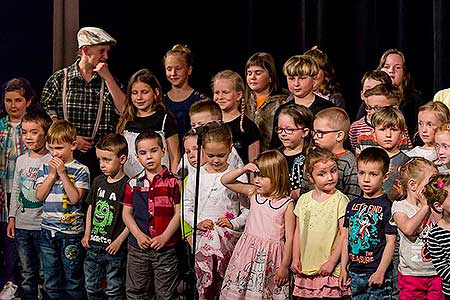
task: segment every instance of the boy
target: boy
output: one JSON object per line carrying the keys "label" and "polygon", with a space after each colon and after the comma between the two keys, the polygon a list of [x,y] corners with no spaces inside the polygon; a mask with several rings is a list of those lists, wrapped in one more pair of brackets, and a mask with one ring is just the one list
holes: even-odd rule
{"label": "boy", "polygon": [[111,133],[102,137],[96,144],[96,155],[99,161],[100,168],[103,174],[95,178],[90,191],[86,199],[88,206],[86,217],[86,227],[82,243],[87,250],[84,266],[85,276],[85,282],[88,299],[101,299],[103,294],[101,284],[102,278],[106,273],[106,284],[105,293],[108,299],[123,299],[124,295],[126,251],[123,244],[129,233],[122,220],[122,204],[125,192],[125,187],[129,178],[125,175],[123,169],[128,153],[127,142],[121,134]]}
{"label": "boy", "polygon": [[27,113],[22,119],[21,125],[23,142],[29,151],[17,158],[15,167],[7,232],[7,236],[12,239],[15,239],[19,256],[21,268],[22,280],[19,286],[21,299],[38,299],[38,288],[40,264],[40,253],[39,244],[41,232],[42,212],[42,202],[36,201],[35,192],[35,184],[39,168],[45,163],[47,163],[51,160],[51,156],[45,146],[46,142],[46,135],[51,123],[51,118],[45,112],[40,111]]}
{"label": "boy", "polygon": [[330,150],[338,159],[337,161],[339,173],[339,179],[336,187],[346,195],[347,195],[350,200],[361,196],[361,190],[357,181],[357,164],[355,155],[344,148],[344,143],[348,136],[350,121],[348,115],[343,109],[334,107],[321,110],[316,116],[313,123],[313,129],[311,133],[315,145]]}
{"label": "boy", "polygon": [[[343,235],[347,246],[343,247],[341,258],[341,269],[340,284],[346,283],[350,274],[351,280],[352,299],[356,300],[367,299],[391,299],[392,283],[392,261],[396,240],[396,228],[390,224],[392,203],[382,191],[383,184],[387,179],[389,164],[389,157],[383,149],[372,147],[362,151],[358,159],[358,182],[363,193],[363,196],[350,201],[346,210]],[[349,271],[346,270],[349,261]]]}
{"label": "boy", "polygon": [[43,164],[39,170],[36,185],[36,199],[44,202],[43,206],[41,240],[40,244],[44,278],[44,287],[49,299],[59,300],[64,299],[82,299],[83,281],[82,249],[81,240],[83,236],[84,216],[81,210],[81,202],[89,188],[90,178],[89,169],[73,159],[73,153],[77,146],[77,133],[75,127],[66,120],[58,120],[53,123],[49,129],[47,138],[48,148],[52,156],[50,162]]}
{"label": "boy", "polygon": [[177,286],[179,279],[177,247],[180,241],[180,190],[179,183],[176,177],[170,173],[166,167],[161,165],[161,161],[164,154],[164,150],[161,137],[156,133],[149,130],[138,135],[135,142],[137,158],[144,168],[142,172],[131,179],[126,186],[123,213],[123,219],[131,234],[129,238],[129,248],[127,264],[126,289],[127,299],[149,299],[153,297],[160,299],[175,299],[177,295]]}

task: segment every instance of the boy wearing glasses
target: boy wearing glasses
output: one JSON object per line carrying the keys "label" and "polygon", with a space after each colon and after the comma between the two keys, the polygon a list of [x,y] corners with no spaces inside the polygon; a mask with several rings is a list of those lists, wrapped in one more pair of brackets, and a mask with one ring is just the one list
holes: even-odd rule
{"label": "boy wearing glasses", "polygon": [[358,184],[357,177],[357,163],[356,158],[352,152],[344,148],[344,143],[348,136],[350,125],[350,121],[348,115],[342,108],[332,107],[320,111],[315,117],[313,124],[313,128],[311,135],[316,146],[330,150],[338,159],[337,162],[339,175],[338,182],[336,186],[339,190],[349,197],[350,200],[361,196],[361,190]]}

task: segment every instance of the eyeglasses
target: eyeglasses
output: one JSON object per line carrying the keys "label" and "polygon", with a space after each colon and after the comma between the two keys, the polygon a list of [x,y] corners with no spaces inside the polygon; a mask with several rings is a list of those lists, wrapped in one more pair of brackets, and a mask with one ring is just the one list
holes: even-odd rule
{"label": "eyeglasses", "polygon": [[335,133],[340,131],[342,130],[330,130],[326,131],[318,130],[317,131],[313,130],[311,131],[312,137],[318,136],[316,137],[320,139],[324,137],[322,136],[330,133]]}
{"label": "eyeglasses", "polygon": [[293,128],[289,128],[275,127],[275,132],[278,134],[282,134],[284,130],[284,133],[288,135],[292,135],[294,132],[305,129],[304,128],[304,127]]}

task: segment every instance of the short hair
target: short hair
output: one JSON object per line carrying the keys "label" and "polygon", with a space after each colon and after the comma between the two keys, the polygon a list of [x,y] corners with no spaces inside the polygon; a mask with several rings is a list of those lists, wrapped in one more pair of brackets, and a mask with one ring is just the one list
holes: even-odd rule
{"label": "short hair", "polygon": [[402,112],[398,109],[389,106],[387,107],[383,107],[377,110],[371,117],[370,121],[373,127],[382,126],[388,128],[397,128],[404,132],[407,128],[406,121]]}
{"label": "short hair", "polygon": [[317,62],[310,56],[306,55],[295,55],[288,59],[283,66],[283,72],[285,76],[316,76],[319,72],[319,66]]}
{"label": "short hair", "polygon": [[218,120],[222,120],[223,115],[219,105],[214,101],[209,99],[205,99],[194,102],[189,109],[189,114],[190,118],[193,114],[204,112],[209,112],[212,116],[217,117]]}
{"label": "short hair", "polygon": [[154,131],[150,130],[146,130],[138,134],[137,138],[136,136],[135,144],[136,154],[138,153],[138,145],[141,141],[146,140],[156,140],[159,147],[163,150],[164,150],[164,147],[161,135]]}
{"label": "short hair", "polygon": [[21,123],[28,122],[32,122],[37,123],[41,126],[43,130],[45,135],[47,135],[49,129],[52,123],[52,119],[51,118],[45,111],[41,110],[36,110],[38,111],[27,112],[23,117]]}
{"label": "short hair", "polygon": [[99,141],[96,144],[96,148],[100,150],[112,152],[118,157],[120,157],[123,155],[128,156],[128,146],[125,137],[117,133],[110,133],[101,137]]}
{"label": "short hair", "polygon": [[377,147],[370,147],[365,149],[364,149],[360,154],[358,158],[358,162],[365,163],[380,163],[383,174],[387,174],[389,170],[390,160],[390,159],[387,153],[384,149]]}
{"label": "short hair", "polygon": [[55,120],[48,130],[47,138],[47,142],[51,144],[54,143],[66,143],[71,144],[75,142],[77,137],[77,133],[76,129],[69,121],[63,120]]}
{"label": "short hair", "polygon": [[450,186],[450,175],[444,174],[436,174],[431,177],[429,181],[426,185],[423,193],[426,199],[428,204],[434,211],[438,212],[435,207],[435,203],[442,205],[446,199],[448,195],[448,191],[444,187]]}
{"label": "short hair", "polygon": [[406,196],[407,192],[408,182],[410,179],[414,179],[417,184],[421,184],[424,179],[426,173],[424,171],[427,169],[431,170],[437,173],[438,169],[434,163],[422,157],[414,157],[405,163],[400,167],[399,177],[402,189],[402,196]]}
{"label": "short hair", "polygon": [[331,125],[338,130],[342,130],[345,134],[345,137],[347,137],[350,129],[350,119],[347,113],[344,109],[337,107],[329,107],[331,108],[327,108],[320,111],[316,114],[315,119],[324,118],[322,119],[327,119],[330,124]]}
{"label": "short hair", "polygon": [[290,192],[289,170],[287,161],[283,154],[282,154],[277,150],[268,150],[263,152],[258,155],[254,162],[258,167],[259,171],[260,169],[261,176],[270,178],[272,186],[274,189],[273,193],[273,197],[278,199],[288,197]]}
{"label": "short hair", "polygon": [[224,123],[218,127],[208,131],[204,134],[203,139],[203,145],[207,145],[206,144],[211,142],[222,143],[228,146],[232,146],[232,132],[230,128],[227,124]]}
{"label": "short hair", "polygon": [[438,101],[431,101],[419,107],[418,111],[419,113],[425,111],[433,112],[437,118],[441,123],[446,123],[450,121],[450,111],[448,107],[443,103]]}
{"label": "short hair", "polygon": [[17,92],[24,97],[27,102],[29,101],[30,103],[26,110],[28,112],[33,112],[41,109],[41,105],[40,100],[37,94],[27,79],[20,77],[11,79],[4,84],[3,89],[2,97],[2,101],[0,101],[0,110],[4,110],[4,102],[5,96],[7,92]]}
{"label": "short hair", "polygon": [[310,148],[307,152],[305,163],[305,173],[311,176],[315,164],[322,161],[332,160],[333,161],[337,164],[337,157],[329,150],[325,148],[317,147],[313,148],[315,149]]}
{"label": "short hair", "polygon": [[366,90],[364,94],[365,97],[380,95],[386,96],[387,99],[389,103],[389,105],[394,106],[394,105],[398,106],[400,103],[402,98],[402,94],[399,88],[391,84],[380,84],[378,85],[377,85],[371,89]]}
{"label": "short hair", "polygon": [[361,80],[361,91],[365,83],[364,82],[368,79],[370,79],[381,82],[383,84],[392,84],[392,80],[389,75],[385,72],[380,70],[371,70],[366,72],[365,72]]}

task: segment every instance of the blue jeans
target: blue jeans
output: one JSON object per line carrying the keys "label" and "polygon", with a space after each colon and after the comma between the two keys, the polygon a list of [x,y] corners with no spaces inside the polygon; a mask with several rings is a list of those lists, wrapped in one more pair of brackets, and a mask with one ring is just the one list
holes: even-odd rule
{"label": "blue jeans", "polygon": [[[105,247],[90,244],[90,248],[88,248],[84,264],[85,279],[85,283],[87,294],[89,300],[102,300],[105,292],[108,300],[123,300],[125,295],[125,271],[126,255],[124,247],[115,255],[111,255],[105,251]],[[104,294],[101,285],[102,280],[106,275],[106,287]]]}
{"label": "blue jeans", "polygon": [[362,273],[349,272],[351,279],[351,284],[352,300],[392,300],[392,270],[390,270],[385,273],[385,277],[382,285],[369,287],[368,283],[370,276],[374,273],[360,274]]}
{"label": "blue jeans", "polygon": [[82,234],[66,234],[59,232],[53,232],[46,229],[42,229],[41,234],[41,239],[40,243],[44,277],[44,289],[48,296],[48,300],[77,300],[82,298],[83,290],[83,249],[81,244]]}
{"label": "blue jeans", "polygon": [[15,233],[16,233],[15,237],[21,268],[22,280],[19,286],[21,299],[26,300],[33,299],[37,299],[38,295],[38,288],[40,264],[40,238],[41,230],[32,230],[16,229]]}

